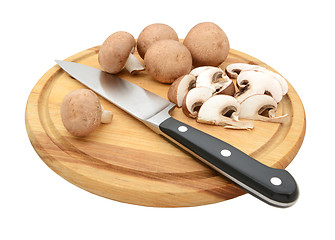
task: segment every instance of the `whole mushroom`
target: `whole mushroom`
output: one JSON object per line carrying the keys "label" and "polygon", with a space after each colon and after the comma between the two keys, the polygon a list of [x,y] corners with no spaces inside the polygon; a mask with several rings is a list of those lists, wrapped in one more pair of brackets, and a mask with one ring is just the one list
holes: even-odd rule
{"label": "whole mushroom", "polygon": [[125,68],[132,74],[144,70],[144,68],[137,58],[133,55],[134,49],[135,51],[136,42],[133,36],[127,32],[120,31],[112,34],[106,39],[100,48],[98,56],[98,60],[100,65],[103,70],[109,73],[115,74],[119,72]]}
{"label": "whole mushroom", "polygon": [[211,22],[204,22],[198,24],[191,29],[184,40],[183,44],[188,48],[191,53],[193,61],[193,66],[197,67],[200,66],[218,66],[227,58],[230,48],[229,41],[224,31],[217,25]]}
{"label": "whole mushroom", "polygon": [[179,77],[189,73],[192,67],[192,57],[188,49],[181,43],[177,41],[173,40],[161,40],[154,43],[147,51],[144,58],[144,62],[147,70],[152,77],[156,80],[160,82],[167,83],[171,83]]}
{"label": "whole mushroom", "polygon": [[165,24],[159,23],[154,23],[144,28],[140,34],[139,35],[137,41],[137,48],[138,52],[143,60],[146,52],[152,44],[160,40],[164,40],[169,39],[177,41],[179,41],[178,35],[177,34],[174,29],[173,29],[169,26]]}
{"label": "whole mushroom", "polygon": [[92,91],[88,89],[79,89],[71,92],[66,95],[63,100],[61,106],[61,118],[64,125],[70,134],[74,135],[79,137],[86,136],[95,130],[99,126],[101,122],[106,123],[110,123],[113,117],[112,112],[108,111],[104,111],[96,94]]}

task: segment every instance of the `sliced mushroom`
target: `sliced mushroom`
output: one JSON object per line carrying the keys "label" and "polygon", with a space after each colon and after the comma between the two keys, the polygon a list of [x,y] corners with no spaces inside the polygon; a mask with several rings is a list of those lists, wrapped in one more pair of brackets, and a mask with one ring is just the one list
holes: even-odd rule
{"label": "sliced mushroom", "polygon": [[221,125],[227,128],[238,129],[253,129],[253,123],[248,121],[239,121],[238,118],[240,111],[240,105],[238,101],[234,97],[226,95],[215,95],[204,102],[199,111],[197,119],[197,122],[210,124],[217,125]]}
{"label": "sliced mushroom", "polygon": [[131,74],[144,70],[144,68],[137,58],[133,54],[136,44],[135,40],[133,36],[127,32],[120,31],[114,33],[107,38],[104,42],[100,48],[98,56],[99,63],[102,69],[107,72],[114,74],[120,72],[125,67]]}
{"label": "sliced mushroom", "polygon": [[236,97],[239,102],[243,102],[246,98],[252,95],[260,94],[264,94],[272,96],[276,102],[280,102],[282,98],[282,91],[281,86],[275,78],[270,75],[263,72],[256,71],[250,70],[242,71],[238,76],[237,80],[239,83],[239,90],[241,91],[236,94]]}
{"label": "sliced mushroom", "polygon": [[169,100],[177,105],[177,107],[181,107],[182,105],[183,100],[188,91],[195,87],[195,80],[196,80],[195,76],[188,74],[186,75],[184,75],[175,80],[171,85],[168,92],[168,98]]}
{"label": "sliced mushroom", "polygon": [[269,122],[276,122],[280,123],[284,122],[287,118],[288,114],[281,116],[276,117],[277,105],[276,101],[271,97],[267,95],[254,95],[247,98],[242,102],[241,103],[241,110],[239,116],[240,118],[257,120]]}
{"label": "sliced mushroom", "polygon": [[192,118],[196,118],[200,107],[205,101],[211,97],[213,93],[212,89],[211,89],[207,87],[197,87],[192,89],[188,92],[184,98],[182,105],[182,109],[185,115]]}
{"label": "sliced mushroom", "polygon": [[221,68],[210,66],[201,66],[203,67],[199,67],[192,69],[192,71],[188,74],[194,75],[196,77],[202,72],[209,69],[219,69]]}
{"label": "sliced mushroom", "polygon": [[[231,78],[238,78],[238,75],[243,71],[253,70],[256,71],[261,71],[265,73],[269,74],[273,77],[277,79],[277,80],[280,84],[282,89],[282,94],[285,95],[288,91],[288,84],[286,80],[280,75],[263,67],[257,65],[253,65],[244,63],[233,63],[235,64],[231,64],[226,67],[226,71],[227,75]],[[237,85],[239,85],[239,82],[237,82]]]}
{"label": "sliced mushroom", "polygon": [[[230,86],[229,91],[226,91],[225,94],[232,95],[235,93],[235,89],[232,80],[231,80],[227,77],[222,69],[218,68],[209,68],[204,70],[198,75],[198,76],[196,80],[196,87],[201,87],[203,86],[212,89],[213,93],[219,93],[225,90]],[[231,92],[233,88],[234,92]]]}
{"label": "sliced mushroom", "polygon": [[276,79],[279,83],[281,85],[282,91],[282,95],[284,96],[288,91],[288,84],[285,78],[284,78],[280,75],[274,72],[262,67],[258,66],[253,69],[255,71],[260,71],[270,75]]}
{"label": "sliced mushroom", "polygon": [[61,118],[64,125],[68,132],[75,136],[85,136],[89,134],[95,130],[99,126],[101,122],[107,123],[111,122],[112,117],[112,113],[109,111],[104,111],[96,94],[92,91],[88,89],[79,89],[71,92],[67,94],[64,98],[62,102],[61,109]]}
{"label": "sliced mushroom", "polygon": [[236,79],[241,72],[245,70],[250,70],[256,66],[258,65],[254,65],[243,63],[234,63],[229,65],[226,68],[226,72],[229,77],[232,78]]}

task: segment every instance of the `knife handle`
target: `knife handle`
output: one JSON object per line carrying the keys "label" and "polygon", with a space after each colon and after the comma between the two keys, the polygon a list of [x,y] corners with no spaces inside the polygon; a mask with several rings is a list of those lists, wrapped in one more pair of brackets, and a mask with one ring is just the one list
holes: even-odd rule
{"label": "knife handle", "polygon": [[231,180],[240,187],[249,193],[256,197],[273,206],[280,207],[289,207],[295,203],[298,197],[299,193],[297,185],[293,177],[285,170],[268,167],[227,143],[192,127],[173,118],[169,117],[159,125],[160,130],[171,140],[179,145],[188,151],[208,165],[216,170]]}

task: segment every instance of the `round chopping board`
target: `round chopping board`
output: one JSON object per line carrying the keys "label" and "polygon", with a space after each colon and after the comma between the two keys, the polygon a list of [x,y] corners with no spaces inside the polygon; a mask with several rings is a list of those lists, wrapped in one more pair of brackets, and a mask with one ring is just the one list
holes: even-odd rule
{"label": "round chopping board", "polygon": [[[228,180],[164,138],[152,131],[143,124],[106,100],[99,96],[101,103],[105,109],[113,111],[114,115],[112,123],[102,125],[94,132],[86,137],[74,137],[67,132],[62,123],[60,113],[61,102],[66,94],[74,89],[87,88],[66,73],[56,64],[39,80],[31,92],[26,107],[26,128],[31,142],[34,148],[43,161],[54,171],[68,181],[81,188],[98,195],[122,202],[146,206],[167,207],[179,207],[203,205],[227,200],[241,195],[245,192]],[[237,130],[197,123],[194,119],[187,118],[180,109],[174,109],[171,115],[177,119],[227,142],[268,166],[284,169],[293,159],[301,146],[305,132],[305,115],[302,103],[294,88],[289,83],[289,91],[279,104],[278,115],[289,114],[289,120],[282,124],[255,121],[254,130]],[[167,92],[170,85],[160,83],[152,79],[146,71],[133,76],[123,70],[119,76],[161,96],[167,99]],[[94,47],[71,56],[67,60],[99,68],[98,57],[99,47]],[[260,65],[274,71],[270,66],[244,53],[231,49],[228,58],[220,67],[224,69],[229,63],[240,62]],[[135,53],[136,57],[143,63],[142,59]]]}

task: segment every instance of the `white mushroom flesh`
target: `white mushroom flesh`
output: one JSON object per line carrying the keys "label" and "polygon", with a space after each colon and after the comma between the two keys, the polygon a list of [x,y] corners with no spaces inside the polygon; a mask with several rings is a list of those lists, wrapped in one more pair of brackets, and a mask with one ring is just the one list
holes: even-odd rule
{"label": "white mushroom flesh", "polygon": [[219,68],[208,68],[201,72],[198,76],[196,80],[196,87],[201,87],[203,86],[212,89],[213,93],[217,93],[221,91],[231,84],[232,81],[225,74],[223,70]]}
{"label": "white mushroom flesh", "polygon": [[199,111],[197,119],[198,122],[216,125],[221,125],[227,128],[240,129],[253,129],[253,122],[239,121],[238,118],[240,111],[240,105],[238,101],[234,97],[226,95],[215,95],[204,102]]}
{"label": "white mushroom flesh", "polygon": [[[285,121],[287,119],[288,115],[288,114],[281,116],[276,117],[277,106],[277,102],[271,97],[267,95],[252,95],[254,96],[250,96],[244,100],[241,104],[241,110],[239,116],[240,118],[244,119],[248,119],[264,121],[269,122],[277,122],[281,123]],[[266,112],[267,116],[263,114]]]}
{"label": "white mushroom flesh", "polygon": [[198,112],[198,108],[208,99],[212,96],[213,92],[212,93],[212,89],[205,87],[197,87],[199,88],[194,88],[189,91],[185,97],[183,104],[183,109],[184,113],[187,112],[187,116],[195,118],[196,117]]}
{"label": "white mushroom flesh", "polygon": [[274,98],[276,102],[280,102],[282,98],[282,91],[281,87],[279,83],[275,78],[270,75],[263,72],[255,71],[251,70],[247,70],[242,72],[238,75],[237,82],[239,82],[240,93],[238,93],[236,97],[239,102],[243,102],[247,97],[258,94],[265,94],[270,95]]}
{"label": "white mushroom flesh", "polygon": [[145,69],[137,58],[131,53],[130,53],[125,65],[124,68],[132,74],[137,73],[137,72],[145,70]]}

